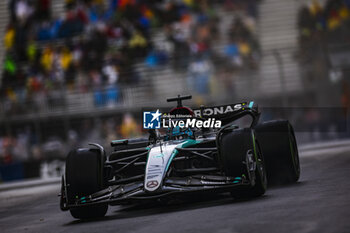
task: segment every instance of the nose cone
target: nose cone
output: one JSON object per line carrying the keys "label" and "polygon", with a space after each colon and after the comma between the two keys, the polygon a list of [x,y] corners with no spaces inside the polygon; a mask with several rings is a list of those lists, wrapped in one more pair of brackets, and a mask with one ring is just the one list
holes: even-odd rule
{"label": "nose cone", "polygon": [[176,151],[175,149],[177,145],[169,145],[165,144],[161,146],[163,147],[158,146],[151,148],[149,152],[148,159],[146,167],[145,175],[144,188],[147,191],[151,191],[149,192],[155,191],[160,187],[164,176],[166,172],[167,166],[171,161],[173,156],[175,156]]}

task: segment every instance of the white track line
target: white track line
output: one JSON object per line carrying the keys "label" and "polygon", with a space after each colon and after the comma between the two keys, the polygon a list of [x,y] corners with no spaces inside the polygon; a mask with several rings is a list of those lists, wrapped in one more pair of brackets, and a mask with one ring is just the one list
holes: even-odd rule
{"label": "white track line", "polygon": [[348,152],[350,151],[350,145],[347,145],[343,146],[335,147],[323,148],[319,148],[304,150],[299,150],[299,156],[302,157],[311,157],[316,156],[325,155],[329,154],[331,156],[335,154],[343,153]]}
{"label": "white track line", "polygon": [[350,146],[350,140],[348,139],[341,139],[341,140],[322,142],[320,142],[308,144],[306,144],[298,146],[300,152],[301,151],[312,150],[319,149],[332,148],[337,147]]}

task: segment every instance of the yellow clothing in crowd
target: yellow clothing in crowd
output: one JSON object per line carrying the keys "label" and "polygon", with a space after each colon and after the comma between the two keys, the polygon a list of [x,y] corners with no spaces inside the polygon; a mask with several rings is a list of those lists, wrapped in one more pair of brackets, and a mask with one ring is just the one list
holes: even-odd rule
{"label": "yellow clothing in crowd", "polygon": [[239,50],[240,54],[242,54],[244,56],[249,55],[251,53],[251,49],[248,43],[244,42],[240,42],[239,45]]}
{"label": "yellow clothing in crowd", "polygon": [[120,133],[123,138],[128,138],[137,136],[139,133],[139,129],[137,124],[133,118],[131,116],[127,115],[125,115],[120,129]]}
{"label": "yellow clothing in crowd", "polygon": [[192,6],[193,4],[193,0],[183,0],[183,3],[187,5],[188,6]]}
{"label": "yellow clothing in crowd", "polygon": [[61,65],[63,70],[67,70],[67,69],[70,65],[72,61],[73,57],[71,52],[67,49],[64,49],[64,50],[61,55]]}
{"label": "yellow clothing in crowd", "polygon": [[53,51],[49,48],[45,48],[41,57],[41,58],[40,62],[43,67],[46,71],[50,71],[52,67],[53,59]]}
{"label": "yellow clothing in crowd", "polygon": [[320,3],[316,0],[314,0],[311,5],[309,9],[310,9],[310,13],[313,15],[315,15],[319,13],[320,12],[322,12],[322,7]]}
{"label": "yellow clothing in crowd", "polygon": [[5,49],[8,50],[12,48],[14,43],[15,31],[14,29],[9,29],[6,33],[4,39]]}
{"label": "yellow clothing in crowd", "polygon": [[339,12],[339,16],[343,19],[344,19],[344,20],[349,18],[350,14],[350,12],[349,8],[348,8],[344,6],[340,8]]}
{"label": "yellow clothing in crowd", "polygon": [[147,46],[147,42],[145,38],[138,32],[135,32],[131,39],[130,39],[129,43],[129,47],[133,48],[136,47],[143,47]]}
{"label": "yellow clothing in crowd", "polygon": [[35,57],[36,57],[37,51],[36,45],[34,41],[30,41],[28,44],[27,50],[27,54],[29,61],[34,61]]}

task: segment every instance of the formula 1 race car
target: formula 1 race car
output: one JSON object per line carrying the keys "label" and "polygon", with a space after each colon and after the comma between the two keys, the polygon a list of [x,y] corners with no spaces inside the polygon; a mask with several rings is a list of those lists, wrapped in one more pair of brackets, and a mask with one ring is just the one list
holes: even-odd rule
{"label": "formula 1 race car", "polygon": [[[181,120],[182,116],[190,116],[190,127],[169,126],[162,135],[157,129],[149,129],[149,138],[115,140],[110,143],[115,150],[107,155],[102,146],[92,143],[90,148],[81,148],[70,151],[66,159],[66,172],[62,179],[60,206],[61,210],[69,210],[74,218],[82,219],[100,217],[106,214],[108,205],[115,205],[147,200],[167,199],[177,195],[200,191],[229,192],[235,198],[249,198],[261,196],[265,193],[268,182],[281,184],[290,183],[298,181],[300,174],[299,158],[296,140],[292,126],[287,120],[275,120],[258,124],[260,113],[257,106],[254,102],[246,102],[235,104],[211,107],[202,107],[198,109],[191,109],[182,105],[182,101],[192,96],[179,96],[175,98],[168,99],[168,102],[177,101],[177,106],[167,114],[176,118],[171,121]],[[192,120],[198,121],[219,120],[222,125],[216,128],[199,128]],[[251,120],[247,127],[240,127],[235,123],[248,116]]]}

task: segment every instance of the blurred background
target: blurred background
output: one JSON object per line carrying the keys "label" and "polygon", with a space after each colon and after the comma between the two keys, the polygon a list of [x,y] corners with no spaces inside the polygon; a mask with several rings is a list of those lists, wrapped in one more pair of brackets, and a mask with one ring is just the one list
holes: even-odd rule
{"label": "blurred background", "polygon": [[167,107],[166,98],[182,94],[193,94],[193,100],[187,104],[193,106],[223,104],[254,100],[262,107],[264,121],[285,116],[295,125],[299,144],[350,137],[347,123],[350,100],[350,0],[168,0],[2,0],[0,4],[0,36],[3,40],[0,47],[0,182],[35,177],[55,177],[62,174],[65,156],[71,147],[86,146],[88,142],[98,142],[107,147],[112,139],[136,137],[146,133],[142,130],[142,107]]}

